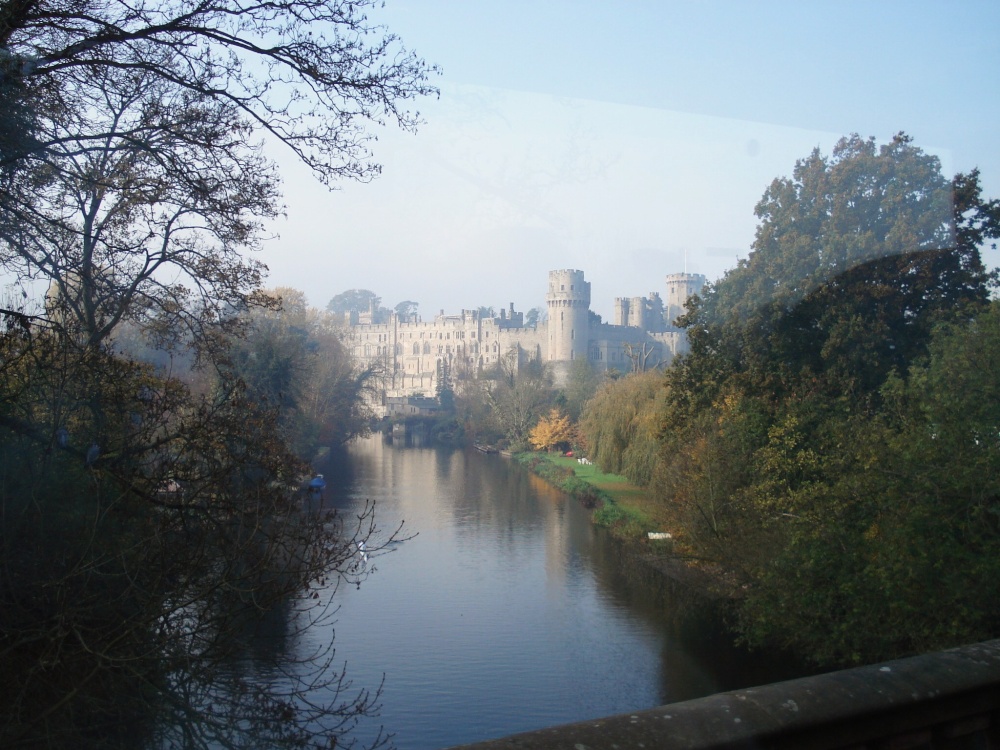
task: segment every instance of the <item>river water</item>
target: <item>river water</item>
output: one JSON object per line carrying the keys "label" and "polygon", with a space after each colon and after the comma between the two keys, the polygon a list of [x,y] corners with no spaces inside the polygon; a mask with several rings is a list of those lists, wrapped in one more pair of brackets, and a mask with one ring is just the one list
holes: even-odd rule
{"label": "river water", "polygon": [[627,548],[590,524],[588,510],[505,458],[472,452],[387,443],[379,435],[355,442],[320,468],[330,480],[325,502],[350,515],[374,501],[379,526],[389,530],[404,521],[404,533],[415,537],[368,561],[374,573],[358,588],[343,585],[334,596],[339,609],[334,625],[314,632],[296,648],[308,649],[334,635],[337,663],[344,666],[355,687],[376,688],[384,680],[380,717],[361,724],[356,738],[362,743],[383,725],[400,750],[446,747],[558,724],[631,711],[796,675],[795,666],[735,649],[713,613],[691,604],[692,597],[635,561]]}

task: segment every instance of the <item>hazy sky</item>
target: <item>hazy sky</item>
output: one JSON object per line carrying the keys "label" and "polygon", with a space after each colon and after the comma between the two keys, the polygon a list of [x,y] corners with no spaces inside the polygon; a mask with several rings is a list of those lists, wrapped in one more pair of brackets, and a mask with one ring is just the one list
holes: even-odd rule
{"label": "hazy sky", "polygon": [[[987,197],[1000,197],[1000,2],[648,2],[387,0],[385,8],[373,14],[428,61],[442,66],[441,98],[418,103],[427,123],[414,135],[382,130],[375,152],[385,171],[375,183],[328,192],[294,162],[283,166],[288,213],[259,257],[271,267],[270,284],[299,287],[317,307],[347,288],[372,288],[389,307],[404,299],[417,300],[423,316],[484,305],[542,306],[549,269],[580,268],[592,283],[593,309],[610,319],[614,297],[664,292],[664,275],[688,269],[715,279],[749,252],[756,224],[753,208],[773,178],[790,174],[795,162],[816,147],[828,154],[839,137],[854,132],[884,141],[902,129],[942,160],[946,175],[980,166]],[[1000,266],[1000,253],[987,255],[989,266]]]}

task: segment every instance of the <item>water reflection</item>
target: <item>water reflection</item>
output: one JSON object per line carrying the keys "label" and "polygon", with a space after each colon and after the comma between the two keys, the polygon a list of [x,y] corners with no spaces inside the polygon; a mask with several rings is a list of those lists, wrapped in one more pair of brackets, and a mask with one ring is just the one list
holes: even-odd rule
{"label": "water reflection", "polygon": [[[341,607],[335,629],[337,653],[356,685],[377,685],[386,676],[381,719],[401,749],[445,747],[545,726],[629,711],[769,680],[784,674],[774,661],[755,659],[733,648],[718,626],[718,614],[690,605],[695,598],[636,561],[633,552],[590,525],[589,511],[502,457],[389,443],[377,437],[353,444],[346,455],[335,455],[319,470],[328,478],[328,500],[345,514],[356,514],[368,500],[375,503],[379,524],[389,530],[405,519],[404,533],[417,536],[374,561],[378,571],[360,587],[338,590],[335,603]],[[309,635],[319,643],[334,634],[326,630]],[[306,638],[298,648],[315,646]]]}

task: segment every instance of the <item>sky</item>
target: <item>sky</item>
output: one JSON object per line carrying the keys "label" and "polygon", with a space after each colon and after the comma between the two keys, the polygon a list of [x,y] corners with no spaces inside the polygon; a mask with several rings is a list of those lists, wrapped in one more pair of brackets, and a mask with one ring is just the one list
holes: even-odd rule
{"label": "sky", "polygon": [[[347,288],[372,289],[389,308],[404,300],[417,301],[423,317],[482,306],[544,307],[548,270],[576,268],[592,283],[592,310],[611,320],[614,298],[665,293],[665,275],[687,271],[716,280],[750,252],[756,226],[754,207],[773,178],[790,175],[796,161],[817,148],[828,155],[840,137],[855,133],[884,142],[903,130],[922,148],[940,157],[946,176],[979,167],[986,197],[1000,197],[1000,2],[826,2],[710,2],[547,0],[386,0],[385,7],[369,13],[427,61],[441,66],[440,97],[415,102],[425,121],[416,134],[380,129],[373,153],[383,166],[382,176],[369,184],[342,183],[330,193],[300,165],[280,154],[287,217],[275,223],[259,256],[271,269],[268,285],[296,287],[318,308]],[[1000,252],[983,254],[989,267],[1000,266]]]}

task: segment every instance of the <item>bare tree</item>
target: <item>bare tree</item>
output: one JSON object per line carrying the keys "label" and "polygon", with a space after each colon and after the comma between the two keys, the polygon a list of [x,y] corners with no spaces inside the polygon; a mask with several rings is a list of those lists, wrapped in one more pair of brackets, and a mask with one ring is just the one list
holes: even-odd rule
{"label": "bare tree", "polygon": [[282,141],[326,183],[342,177],[369,180],[380,171],[369,150],[370,126],[393,121],[405,129],[415,128],[419,116],[401,107],[406,100],[435,91],[425,82],[432,69],[365,17],[368,0],[250,2],[227,0],[125,3],[114,0],[0,0],[0,97],[12,105],[2,116],[5,131],[25,131],[24,137],[0,139],[0,261],[21,279],[48,279],[57,311],[52,322],[74,329],[86,345],[105,341],[121,321],[131,318],[158,325],[158,332],[176,332],[179,320],[197,329],[263,299],[256,296],[266,268],[239,255],[258,246],[263,221],[280,213],[277,171],[261,154],[264,137]]}
{"label": "bare tree", "polygon": [[[5,243],[1,244],[3,265],[23,278],[41,277],[50,281],[48,304],[51,321],[92,347],[107,339],[123,320],[137,321],[166,334],[218,322],[264,297],[257,295],[265,268],[241,253],[256,243],[261,220],[278,214],[277,176],[258,150],[244,143],[245,131],[234,108],[168,85],[146,73],[100,69],[83,76],[81,70],[67,74],[76,78],[67,112],[45,130],[54,142],[34,159],[35,168],[13,179],[32,200],[0,202]],[[81,139],[78,132],[104,131],[102,141]]]}
{"label": "bare tree", "polygon": [[520,351],[514,345],[497,361],[496,378],[484,380],[483,395],[491,410],[492,418],[510,443],[519,448],[527,446],[528,433],[552,399],[551,384],[534,368],[518,366]]}
{"label": "bare tree", "polygon": [[[368,125],[394,121],[406,130],[416,127],[420,115],[404,108],[406,101],[437,92],[426,80],[437,70],[403,47],[396,36],[369,20],[366,13],[375,0],[137,0],[2,0],[0,10],[0,83],[18,90],[42,122],[59,115],[59,102],[76,79],[102,69],[138,73],[236,109],[252,132],[264,131],[286,144],[324,180],[342,178],[369,179],[380,171],[370,154]],[[97,130],[76,134],[83,140],[101,141],[103,132]],[[57,137],[41,135],[35,148],[45,148],[58,141]],[[24,151],[8,155],[8,163],[24,157]]]}
{"label": "bare tree", "polygon": [[623,345],[623,352],[627,358],[631,361],[631,372],[636,373],[646,372],[649,358],[656,350],[654,346],[651,342],[643,342],[637,343],[625,342]]}
{"label": "bare tree", "polygon": [[[412,131],[420,117],[404,105],[435,90],[425,82],[432,69],[365,16],[371,0],[0,0],[0,265],[23,281],[49,281],[47,312],[34,318],[10,310],[0,341],[0,640],[0,744],[6,747],[126,746],[259,747],[342,741],[342,734],[378,697],[362,689],[351,692],[328,651],[289,668],[287,680],[259,683],[231,668],[249,630],[275,611],[284,628],[308,627],[324,614],[330,585],[363,579],[352,544],[375,533],[370,512],[355,520],[304,511],[294,489],[305,469],[287,449],[273,411],[250,396],[243,381],[223,375],[208,394],[196,394],[180,382],[113,355],[108,343],[122,322],[132,321],[164,339],[195,333],[204,345],[230,341],[222,332],[249,306],[271,304],[260,292],[265,267],[241,254],[258,246],[263,222],[281,212],[275,168],[262,155],[265,138],[281,142],[328,184],[340,178],[371,180],[380,170],[369,149],[373,127],[391,123]],[[318,680],[329,700],[316,705],[305,694]],[[41,316],[57,333],[36,324]]]}

